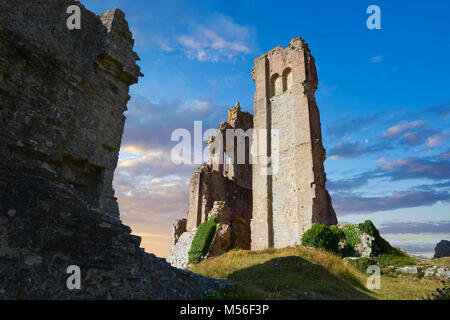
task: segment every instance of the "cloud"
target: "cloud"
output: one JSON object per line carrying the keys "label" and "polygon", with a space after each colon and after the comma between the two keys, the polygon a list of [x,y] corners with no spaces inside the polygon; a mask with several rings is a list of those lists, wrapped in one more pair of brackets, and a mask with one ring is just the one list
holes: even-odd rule
{"label": "cloud", "polygon": [[159,48],[165,52],[172,52],[176,49],[172,46],[170,38],[168,38],[161,36],[156,36],[152,38],[152,42],[158,46]]}
{"label": "cloud", "polygon": [[426,140],[428,136],[429,137],[436,133],[437,131],[426,124],[426,122],[421,120],[415,120],[410,122],[402,121],[390,127],[383,132],[381,136],[386,139],[393,139],[400,138],[400,144],[411,146],[415,146],[423,144]]}
{"label": "cloud", "polygon": [[434,119],[438,118],[442,120],[445,120],[450,119],[450,101],[445,101],[445,102],[429,105],[416,112],[410,113],[410,117],[415,118],[424,119],[422,118]]}
{"label": "cloud", "polygon": [[442,142],[446,141],[446,139],[450,137],[450,132],[448,131],[443,131],[442,133],[436,134],[432,136],[427,139],[426,144],[427,146],[433,148],[441,144],[442,144]]}
{"label": "cloud", "polygon": [[329,153],[330,155],[329,159],[333,160],[337,160],[351,158],[356,158],[361,157],[369,153],[379,152],[380,151],[385,150],[390,147],[386,145],[378,144],[368,145],[367,143],[355,142],[346,142],[344,143],[339,143],[332,147]]}
{"label": "cloud", "polygon": [[217,128],[219,122],[227,118],[227,113],[228,107],[224,105],[219,105],[210,100],[189,100],[185,102],[176,99],[172,100],[163,99],[157,103],[149,101],[147,98],[140,95],[135,95],[128,105],[127,117],[123,139],[122,148],[130,147],[139,148],[146,151],[153,150],[170,150],[176,143],[171,141],[171,135],[174,130],[180,128],[189,130],[193,134],[194,121],[202,121],[202,125],[203,131],[213,128]]}
{"label": "cloud", "polygon": [[438,155],[438,158],[441,159],[450,159],[450,150],[447,151],[442,153]]}
{"label": "cloud", "polygon": [[374,125],[380,120],[384,119],[383,113],[377,113],[364,117],[360,117],[354,118],[347,116],[336,121],[332,125],[327,128],[327,136],[330,136],[332,138],[341,138],[345,136],[350,133],[359,133],[365,131],[369,128]]}
{"label": "cloud", "polygon": [[379,229],[381,233],[450,233],[450,221],[441,221],[437,222],[393,222],[381,224],[378,229]]}
{"label": "cloud", "polygon": [[[450,101],[440,103],[426,106],[415,112],[405,109],[391,109],[389,113],[383,112],[374,113],[363,117],[355,117],[352,115],[347,115],[335,120],[332,124],[325,128],[326,132],[324,136],[327,139],[342,139],[346,136],[351,135],[366,135],[374,131],[379,136],[379,130],[387,125],[390,126],[380,135],[387,139],[402,138],[405,133],[411,132],[415,135],[409,134],[404,138],[403,144],[414,143],[416,137],[425,136],[422,142],[431,135],[438,133],[436,129],[431,128],[427,123],[438,124],[450,119]],[[444,127],[449,126],[444,123]]]}
{"label": "cloud", "polygon": [[319,82],[319,84],[318,88],[316,92],[316,96],[318,97],[323,96],[330,96],[338,87],[338,85],[324,85],[324,84]]}
{"label": "cloud", "polygon": [[388,177],[392,180],[412,179],[419,178],[427,178],[433,180],[450,179],[450,160],[445,160],[421,159],[419,158],[407,158],[392,162],[386,163],[380,168],[386,171],[381,176]]}
{"label": "cloud", "polygon": [[410,253],[424,255],[431,257],[433,256],[435,247],[438,242],[443,239],[450,239],[450,233],[446,232],[442,233],[428,232],[415,232],[413,233],[382,233],[383,237],[392,245],[400,248]]}
{"label": "cloud", "polygon": [[132,172],[126,171],[123,167],[119,167],[116,171],[114,181],[114,186],[118,200],[121,215],[121,219],[132,228],[134,234],[142,235],[142,246],[159,256],[164,257],[168,255],[170,244],[170,225],[178,218],[185,217],[188,205],[188,191],[189,179],[181,176],[168,176],[155,178],[145,172],[142,173],[138,171]]}
{"label": "cloud", "polygon": [[[157,150],[145,151],[131,145],[122,148],[117,168],[121,173],[125,173],[129,176],[139,177],[144,176],[148,178],[157,178],[171,176],[187,176],[195,169],[195,165],[177,165],[172,161],[170,151],[162,150]],[[127,153],[124,157],[123,153]]]}
{"label": "cloud", "polygon": [[348,179],[332,180],[328,180],[326,183],[328,191],[329,190],[333,192],[349,190],[353,190],[363,186],[367,184],[368,180],[368,178],[363,175],[359,177],[355,177]]}
{"label": "cloud", "polygon": [[176,40],[188,57],[202,61],[217,62],[225,59],[229,61],[235,57],[241,55],[246,55],[252,53],[252,29],[249,27],[238,25],[229,17],[221,15],[204,24],[193,24],[189,33],[178,36]]}
{"label": "cloud", "polygon": [[382,61],[383,57],[382,55],[376,55],[378,56],[373,56],[369,59],[370,63],[376,63]]}
{"label": "cloud", "polygon": [[386,138],[397,137],[401,135],[407,130],[416,128],[425,124],[423,121],[421,121],[415,120],[417,121],[406,122],[404,121],[393,126],[392,126],[382,133],[382,136]]}
{"label": "cloud", "polygon": [[[374,181],[377,179],[388,179],[388,181],[395,181],[411,179],[427,179],[435,181],[444,181],[443,183],[428,185],[426,189],[448,187],[448,182],[444,180],[450,179],[450,160],[444,159],[431,159],[409,158],[402,159],[392,162],[388,162],[384,156],[376,161],[383,164],[380,167],[355,175],[351,178],[335,180],[330,178],[326,183],[330,191],[334,192],[355,190],[365,185],[370,181]],[[421,190],[427,186],[420,186]]]}
{"label": "cloud", "polygon": [[442,201],[446,202],[450,201],[450,192],[430,191],[426,191],[411,189],[412,190],[398,192],[394,192],[389,195],[370,197],[366,197],[354,194],[342,193],[333,193],[333,205],[336,211],[339,215],[354,214],[362,214],[382,211],[433,205],[438,202]]}

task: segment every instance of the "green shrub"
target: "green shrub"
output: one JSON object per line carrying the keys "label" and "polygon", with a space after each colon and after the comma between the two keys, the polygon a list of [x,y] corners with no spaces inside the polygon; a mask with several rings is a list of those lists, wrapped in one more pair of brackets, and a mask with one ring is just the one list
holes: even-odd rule
{"label": "green shrub", "polygon": [[207,222],[201,223],[198,228],[192,241],[190,249],[188,253],[189,262],[199,262],[203,256],[207,254],[212,241],[217,230],[216,215],[212,215]]}
{"label": "green shrub", "polygon": [[374,225],[370,220],[367,220],[363,223],[359,223],[358,227],[361,232],[366,233],[375,238],[372,242],[372,253],[376,256],[382,254],[396,254],[397,252],[398,251],[394,250],[388,242],[380,236],[379,232]]}
{"label": "green shrub", "polygon": [[338,245],[340,241],[343,234],[341,230],[335,226],[332,228],[326,225],[322,224],[314,224],[311,228],[304,233],[301,240],[303,246],[308,246],[323,249],[330,251],[339,252]]}
{"label": "green shrub", "polygon": [[351,224],[347,224],[342,227],[342,231],[344,232],[346,244],[352,247],[354,247],[361,242],[360,236],[361,232],[359,230],[355,225]]}
{"label": "green shrub", "polygon": [[332,232],[339,240],[339,241],[344,239],[345,235],[342,229],[335,225],[332,225],[329,227]]}
{"label": "green shrub", "polygon": [[347,224],[342,227],[342,230],[344,234],[345,242],[345,246],[343,249],[342,255],[345,256],[354,256],[355,252],[355,246],[361,242],[360,236],[361,232],[359,230],[355,225],[351,224]]}

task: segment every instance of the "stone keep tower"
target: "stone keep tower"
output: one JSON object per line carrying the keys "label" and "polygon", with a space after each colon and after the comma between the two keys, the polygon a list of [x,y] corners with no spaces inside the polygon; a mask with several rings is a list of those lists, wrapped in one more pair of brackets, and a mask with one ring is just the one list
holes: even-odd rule
{"label": "stone keep tower", "polygon": [[[251,223],[251,249],[278,248],[299,245],[302,234],[315,223],[336,224],[337,219],[331,203],[331,199],[325,187],[326,177],[324,170],[325,150],[322,144],[320,116],[314,97],[318,81],[314,60],[305,41],[296,37],[285,49],[279,46],[254,60],[253,77],[256,88],[254,99],[254,128],[258,135],[261,129],[267,129],[268,134],[264,146],[258,150],[253,168],[252,178],[253,190],[253,211]],[[271,157],[278,167],[272,175],[262,174],[261,170],[264,165],[260,161],[266,156]]]}

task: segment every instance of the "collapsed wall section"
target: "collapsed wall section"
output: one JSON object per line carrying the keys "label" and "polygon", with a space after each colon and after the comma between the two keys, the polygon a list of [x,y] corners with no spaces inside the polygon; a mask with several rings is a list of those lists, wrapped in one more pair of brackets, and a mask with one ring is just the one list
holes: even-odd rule
{"label": "collapsed wall section", "polygon": [[188,252],[197,227],[202,223],[207,221],[209,215],[214,208],[214,204],[220,203],[230,211],[229,223],[226,228],[227,232],[221,235],[219,231],[216,235],[218,246],[224,246],[226,249],[216,250],[212,244],[210,255],[214,255],[233,248],[250,249],[250,223],[252,215],[252,166],[250,162],[250,149],[253,124],[253,117],[250,113],[241,111],[239,103],[229,109],[227,122],[221,122],[217,131],[208,139],[207,144],[211,152],[211,156],[208,162],[201,165],[193,172],[190,182],[189,191],[189,204],[187,218],[178,220],[173,224],[173,234],[170,252],[168,260],[173,266],[184,268],[188,263]]}
{"label": "collapsed wall section", "polygon": [[[187,230],[190,231],[201,223],[206,221],[206,216],[212,208],[214,201],[225,201],[232,213],[232,219],[243,218],[249,228],[252,209],[252,188],[251,184],[252,178],[252,171],[249,159],[250,141],[243,135],[250,134],[253,126],[253,118],[251,114],[241,111],[239,104],[235,106],[229,109],[228,114],[228,121],[220,123],[218,131],[220,137],[214,134],[208,142],[211,152],[211,159],[206,163],[198,167],[193,173],[190,184],[189,195],[189,205],[187,221]],[[244,163],[239,163],[237,160],[239,151],[244,153]],[[227,144],[227,137],[235,142],[231,144],[229,139]],[[240,142],[243,149],[238,151]],[[221,142],[215,141],[222,138]]]}

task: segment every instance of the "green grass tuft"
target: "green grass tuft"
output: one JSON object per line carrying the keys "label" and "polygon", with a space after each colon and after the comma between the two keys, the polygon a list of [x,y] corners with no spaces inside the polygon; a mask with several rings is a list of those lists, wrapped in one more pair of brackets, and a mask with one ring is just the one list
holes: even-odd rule
{"label": "green grass tuft", "polygon": [[338,244],[343,236],[343,232],[336,226],[332,226],[330,227],[324,224],[317,223],[304,233],[301,240],[303,246],[318,248],[328,250],[328,251],[339,252]]}

